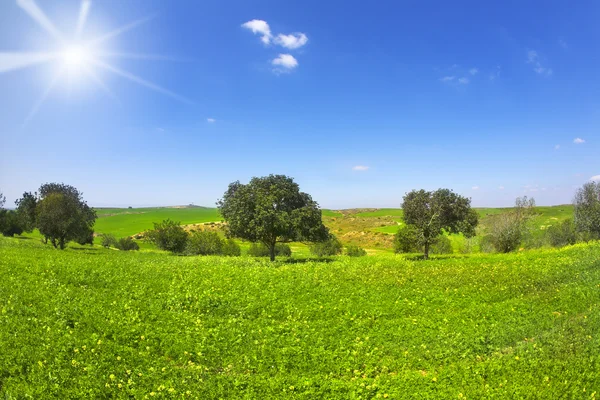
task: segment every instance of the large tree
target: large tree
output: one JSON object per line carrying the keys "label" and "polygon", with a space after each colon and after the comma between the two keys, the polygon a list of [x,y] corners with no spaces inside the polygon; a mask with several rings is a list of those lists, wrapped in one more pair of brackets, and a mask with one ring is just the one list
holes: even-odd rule
{"label": "large tree", "polygon": [[33,194],[30,192],[23,193],[23,197],[15,201],[17,208],[16,210],[18,215],[21,222],[22,227],[25,232],[31,232],[35,229],[36,225],[36,209],[38,200],[37,197],[37,193]]}
{"label": "large tree", "polygon": [[600,239],[600,182],[588,182],[577,190],[574,200],[574,220],[577,231],[583,233],[586,239]]}
{"label": "large tree", "polygon": [[55,246],[63,250],[69,241],[74,240],[80,243],[89,243],[93,235],[93,226],[97,217],[94,209],[88,206],[77,189],[71,186],[63,184],[50,183],[42,185],[39,190],[40,200],[36,207],[37,221],[37,226],[41,234]]}
{"label": "large tree", "polygon": [[430,247],[443,232],[454,233],[462,233],[467,237],[474,236],[478,220],[477,213],[470,207],[470,199],[461,196],[448,189],[440,189],[436,191],[414,190],[404,196],[402,205],[403,211],[403,217],[406,224],[412,226],[416,233],[418,242],[423,248],[424,258],[428,260]]}
{"label": "large tree", "polygon": [[230,237],[236,237],[255,242],[263,243],[269,250],[271,262],[275,259],[275,243],[296,241],[305,242],[319,242],[329,239],[328,230],[322,223],[321,212],[318,203],[313,200],[309,194],[300,191],[298,185],[289,177],[282,175],[270,175],[266,177],[255,177],[247,184],[242,184],[238,181],[231,183],[222,198],[217,204],[221,214],[227,223],[227,232]]}

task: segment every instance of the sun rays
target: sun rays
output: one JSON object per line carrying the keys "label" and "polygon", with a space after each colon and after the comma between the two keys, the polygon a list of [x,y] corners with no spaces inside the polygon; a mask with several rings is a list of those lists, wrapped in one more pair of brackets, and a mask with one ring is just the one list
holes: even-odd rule
{"label": "sun rays", "polygon": [[48,34],[57,41],[57,47],[61,51],[35,52],[0,52],[0,74],[22,69],[45,63],[58,63],[59,68],[35,103],[25,119],[24,125],[33,119],[59,81],[67,73],[70,79],[75,76],[85,76],[112,98],[116,99],[115,95],[94,70],[101,69],[151,90],[188,104],[193,104],[192,101],[169,90],[109,63],[106,59],[122,58],[127,59],[177,61],[175,58],[161,55],[106,51],[100,46],[137,27],[153,19],[154,15],[138,19],[90,40],[81,40],[92,5],[92,0],[82,0],[72,38],[67,38],[54,24],[34,0],[16,0],[17,5],[30,17]]}

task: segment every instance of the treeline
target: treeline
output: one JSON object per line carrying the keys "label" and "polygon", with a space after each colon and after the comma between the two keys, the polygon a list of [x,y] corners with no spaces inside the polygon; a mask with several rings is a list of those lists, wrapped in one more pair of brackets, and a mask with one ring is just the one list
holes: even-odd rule
{"label": "treeline", "polygon": [[489,217],[486,226],[479,227],[476,236],[477,217],[472,210],[468,210],[466,199],[460,199],[446,190],[441,190],[434,192],[414,191],[406,195],[402,204],[405,225],[395,234],[394,249],[396,253],[411,253],[424,252],[426,259],[429,251],[435,254],[446,254],[454,251],[447,233],[464,233],[465,240],[460,252],[469,253],[474,251],[507,253],[523,248],[536,248],[544,246],[560,247],[593,240],[600,240],[600,182],[588,182],[577,190],[574,200],[574,213],[572,218],[557,222],[541,232],[535,221],[537,214],[534,198],[518,197],[512,209],[503,213]]}

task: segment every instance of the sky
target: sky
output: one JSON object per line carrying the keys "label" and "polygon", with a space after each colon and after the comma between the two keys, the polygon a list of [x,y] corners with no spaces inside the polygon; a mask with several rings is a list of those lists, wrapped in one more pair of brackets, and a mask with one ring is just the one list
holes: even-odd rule
{"label": "sky", "polygon": [[413,189],[449,188],[472,199],[473,206],[511,206],[517,196],[533,196],[539,206],[570,203],[576,189],[589,180],[600,180],[600,40],[600,2],[588,0],[573,2],[389,1],[247,1],[63,0],[59,1],[5,0],[0,3],[0,188],[10,205],[26,191],[35,191],[44,182],[63,182],[77,187],[91,206],[153,206],[190,204],[214,206],[231,182],[274,173],[289,175],[324,208],[399,207],[404,194]]}

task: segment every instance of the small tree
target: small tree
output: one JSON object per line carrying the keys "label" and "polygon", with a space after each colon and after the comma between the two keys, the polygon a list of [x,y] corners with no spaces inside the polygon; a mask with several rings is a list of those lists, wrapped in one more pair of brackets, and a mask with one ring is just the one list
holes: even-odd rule
{"label": "small tree", "polygon": [[588,182],[579,189],[577,191],[574,200],[574,221],[577,231],[581,233],[584,238],[600,239],[600,182]]}
{"label": "small tree", "polygon": [[394,249],[396,253],[413,253],[418,252],[420,248],[419,233],[417,228],[413,225],[406,225],[406,224],[399,229],[394,238]]}
{"label": "small tree", "polygon": [[240,256],[241,254],[241,249],[239,245],[234,239],[230,238],[226,239],[223,243],[222,254],[224,256]]}
{"label": "small tree", "polygon": [[556,247],[561,247],[575,244],[577,241],[577,234],[574,223],[572,219],[568,219],[561,222],[551,226],[547,229],[546,234],[549,242],[551,246]]}
{"label": "small tree", "polygon": [[188,238],[186,250],[186,253],[196,255],[217,255],[222,253],[223,245],[223,241],[216,232],[204,231],[198,231],[192,233]]}
{"label": "small tree", "polygon": [[82,195],[76,188],[63,184],[51,183],[42,185],[39,190],[40,196],[40,200],[36,207],[37,223],[38,228],[43,236],[52,243],[55,248],[64,249],[69,241],[75,240],[80,243],[90,243],[93,239],[93,226],[97,217],[95,211],[83,200]]}
{"label": "small tree", "polygon": [[25,232],[31,232],[35,229],[36,225],[36,208],[38,202],[37,193],[33,194],[30,192],[24,192],[22,198],[16,200],[15,203],[17,207],[16,209],[18,214],[21,221],[22,226]]}
{"label": "small tree", "polygon": [[4,196],[2,192],[0,192],[0,209],[3,209],[4,205],[6,201],[6,197]]}
{"label": "small tree", "polygon": [[23,228],[19,217],[15,211],[0,209],[0,232],[3,236],[10,237],[15,235],[19,235],[23,233]]}
{"label": "small tree", "polygon": [[428,259],[431,246],[442,232],[455,233],[461,232],[467,237],[475,236],[475,231],[478,221],[477,213],[470,207],[470,199],[461,196],[448,189],[440,189],[434,192],[422,190],[414,190],[404,196],[402,207],[404,212],[404,220],[406,224],[413,225],[417,232],[418,243],[423,247],[424,258]]}
{"label": "small tree", "polygon": [[156,245],[160,249],[169,251],[175,253],[181,253],[185,250],[188,238],[188,234],[180,225],[180,223],[168,219],[163,221],[160,223],[154,223],[154,230],[148,232],[147,236],[148,240]]}
{"label": "small tree", "polygon": [[100,235],[101,241],[101,245],[106,248],[115,247],[117,246],[117,240],[114,235],[110,234],[102,234]]}
{"label": "small tree", "polygon": [[250,183],[244,185],[238,181],[230,184],[222,199],[218,201],[219,211],[227,223],[227,236],[241,238],[249,241],[262,243],[268,248],[271,261],[275,261],[275,243],[296,241],[307,242],[318,242],[328,239],[328,232],[321,219],[321,211],[317,203],[307,194],[299,191],[299,187],[292,178],[282,175],[270,175],[265,177],[251,179]]}
{"label": "small tree", "polygon": [[350,256],[351,257],[357,257],[366,256],[367,254],[366,250],[357,245],[348,245],[346,248],[346,255]]}
{"label": "small tree", "polygon": [[530,223],[535,213],[535,199],[525,197],[520,197],[515,200],[515,207],[509,211],[492,217],[488,228],[489,234],[489,239],[496,251],[506,253],[517,250],[530,231]]}

